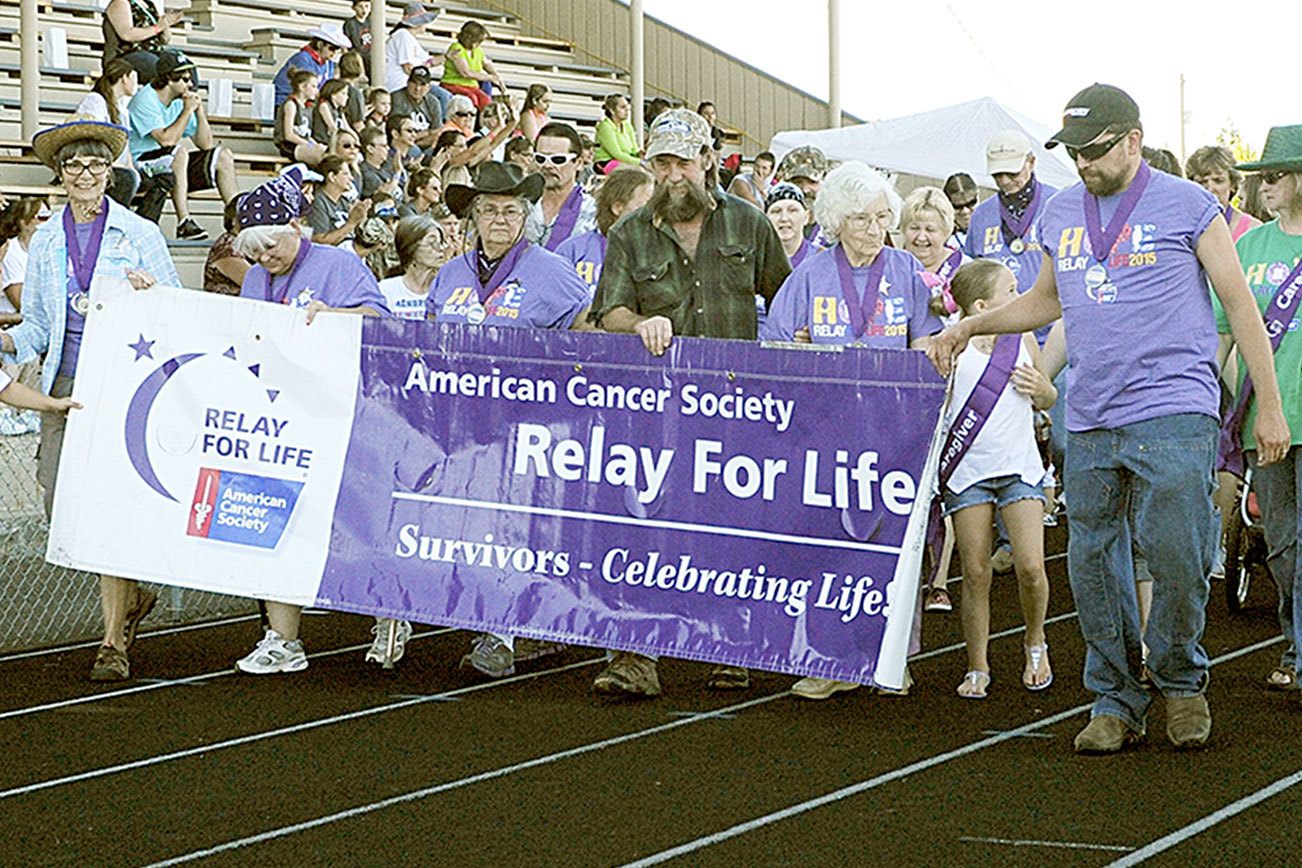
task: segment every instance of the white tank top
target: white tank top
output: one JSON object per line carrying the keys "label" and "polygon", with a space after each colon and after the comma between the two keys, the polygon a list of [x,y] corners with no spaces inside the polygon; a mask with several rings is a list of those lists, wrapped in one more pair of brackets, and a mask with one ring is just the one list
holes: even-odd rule
{"label": "white tank top", "polygon": [[[1035,441],[1032,399],[1016,392],[1009,380],[989,417],[948,481],[947,487],[951,492],[959,493],[978,482],[1004,476],[1016,475],[1029,486],[1042,482],[1045,469]],[[954,394],[945,421],[947,431],[960,410],[965,405],[991,358],[970,343],[959,357],[955,372]],[[1032,361],[1023,341],[1019,346],[1017,365],[1029,365]]]}

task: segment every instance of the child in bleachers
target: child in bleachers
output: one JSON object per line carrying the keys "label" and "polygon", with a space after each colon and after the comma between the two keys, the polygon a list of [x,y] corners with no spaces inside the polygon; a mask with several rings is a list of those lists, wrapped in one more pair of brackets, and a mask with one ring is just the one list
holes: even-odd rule
{"label": "child in bleachers", "polygon": [[328,147],[312,138],[312,105],[319,95],[318,76],[314,71],[296,68],[288,71],[291,93],[277,111],[273,139],[281,155],[292,161],[314,166],[327,154]]}

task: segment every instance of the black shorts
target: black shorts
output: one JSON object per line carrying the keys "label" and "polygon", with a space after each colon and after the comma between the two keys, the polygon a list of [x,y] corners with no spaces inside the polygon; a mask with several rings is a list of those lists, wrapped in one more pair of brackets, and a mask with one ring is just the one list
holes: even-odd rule
{"label": "black shorts", "polygon": [[[187,170],[188,189],[191,193],[217,188],[217,163],[221,150],[220,146],[209,149],[189,151]],[[159,149],[154,151],[143,153],[136,158],[137,163],[143,163],[172,153],[172,149]],[[153,172],[154,175],[165,173]]]}

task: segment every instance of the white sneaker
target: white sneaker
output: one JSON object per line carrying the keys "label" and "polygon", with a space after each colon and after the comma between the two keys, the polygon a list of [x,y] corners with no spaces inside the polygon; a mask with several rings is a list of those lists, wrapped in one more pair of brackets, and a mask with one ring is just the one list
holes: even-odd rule
{"label": "white sneaker", "polygon": [[388,643],[391,625],[396,623],[392,658],[391,662],[396,663],[401,660],[405,653],[405,646],[412,634],[412,627],[409,621],[377,617],[371,631],[375,637],[370,648],[365,655],[366,662],[377,663],[383,663],[388,653]]}
{"label": "white sneaker", "polygon": [[297,672],[307,668],[308,662],[301,640],[286,641],[274,629],[268,629],[263,639],[258,643],[250,654],[235,663],[236,671],[258,675]]}

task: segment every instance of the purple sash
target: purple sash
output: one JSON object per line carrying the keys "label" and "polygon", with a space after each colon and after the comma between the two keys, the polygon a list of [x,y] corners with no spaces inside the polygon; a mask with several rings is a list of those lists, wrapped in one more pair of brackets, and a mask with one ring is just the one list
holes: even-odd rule
{"label": "purple sash", "polygon": [[300,242],[300,248],[293,265],[286,278],[279,293],[273,293],[274,277],[269,271],[265,272],[264,299],[277,304],[287,304],[287,298],[294,275],[305,260],[311,248],[311,242],[304,237]]}
{"label": "purple sash", "polygon": [[952,279],[954,273],[962,263],[963,253],[961,250],[954,250],[935,273],[937,278],[944,284],[948,284]]}
{"label": "purple sash", "polygon": [[1037,179],[1033,179],[1034,188],[1031,200],[1020,218],[1015,219],[1005,203],[1003,197],[999,196],[999,206],[1002,230],[1005,238],[1005,243],[1010,244],[1015,239],[1023,238],[1032,223],[1042,196],[1043,187]]}
{"label": "purple sash", "polygon": [[842,294],[847,305],[855,338],[863,337],[869,324],[869,316],[866,311],[865,297],[876,293],[881,281],[885,266],[885,257],[880,250],[869,267],[865,290],[862,296],[856,287],[852,268],[841,244],[836,245],[836,256]]}
{"label": "purple sash", "polygon": [[812,250],[813,246],[808,238],[802,238],[801,244],[796,252],[790,258],[790,265],[793,270],[801,263]]}
{"label": "purple sash", "polygon": [[932,586],[938,569],[943,543],[943,522],[941,504],[946,485],[988,419],[1009,381],[1017,360],[1022,339],[1022,334],[1012,333],[999,336],[984,370],[969,397],[954,419],[942,448],[938,477],[939,493],[933,501],[927,536],[932,559],[928,587]]}
{"label": "purple sash", "polygon": [[107,203],[103,203],[100,212],[92,223],[86,251],[81,251],[71,205],[66,206],[63,217],[63,227],[65,234],[67,250],[72,263],[74,276],[79,290],[89,292],[95,266],[99,254],[106,225],[108,209]]}
{"label": "purple sash", "polygon": [[[1245,419],[1253,390],[1253,386],[1250,374],[1245,374],[1241,391],[1234,409],[1222,425],[1218,447],[1217,469],[1232,473],[1242,478],[1246,468],[1242,445],[1242,425]],[[1263,316],[1273,352],[1277,351],[1284,337],[1288,332],[1288,327],[1302,304],[1302,262],[1299,262],[1279,286]]]}
{"label": "purple sash", "polygon": [[501,284],[511,275],[518,260],[529,245],[527,240],[521,238],[501,260],[486,286],[480,282],[477,265],[473,258],[478,256],[478,251],[474,251],[467,257],[472,257],[470,264],[474,282],[480,304],[485,304]]}
{"label": "purple sash", "polygon": [[1098,197],[1086,192],[1084,196],[1084,209],[1086,226],[1094,257],[1099,262],[1106,262],[1124,227],[1137,205],[1151,178],[1151,170],[1146,162],[1141,162],[1138,172],[1125,192],[1116,211],[1105,230],[1101,226],[1101,217]]}
{"label": "purple sash", "polygon": [[560,208],[547,241],[544,246],[548,251],[554,252],[561,243],[570,237],[577,222],[581,211],[582,203],[582,188],[576,184],[574,188]]}

